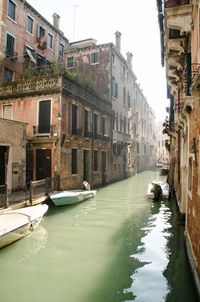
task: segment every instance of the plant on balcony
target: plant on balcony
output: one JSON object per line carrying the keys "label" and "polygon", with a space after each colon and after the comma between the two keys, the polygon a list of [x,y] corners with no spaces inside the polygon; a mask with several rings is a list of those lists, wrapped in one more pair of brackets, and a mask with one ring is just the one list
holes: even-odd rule
{"label": "plant on balcony", "polygon": [[95,92],[95,90],[94,86],[92,82],[81,75],[75,72],[69,71],[65,71],[64,74],[65,77],[79,84],[89,91],[91,92]]}
{"label": "plant on balcony", "polygon": [[[170,127],[168,118],[166,116],[166,118],[163,124],[163,129],[162,133],[168,135],[170,138]],[[165,145],[166,149],[170,152],[170,139],[166,138],[168,139],[165,139]]]}

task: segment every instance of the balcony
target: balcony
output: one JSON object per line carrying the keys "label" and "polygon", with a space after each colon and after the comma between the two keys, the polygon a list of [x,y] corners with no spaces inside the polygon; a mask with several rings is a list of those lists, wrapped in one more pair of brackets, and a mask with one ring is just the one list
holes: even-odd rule
{"label": "balcony", "polygon": [[165,8],[170,8],[174,7],[179,6],[190,4],[191,1],[189,0],[168,0],[166,1],[165,2]]}
{"label": "balcony", "polygon": [[130,144],[131,140],[131,138],[130,134],[120,132],[116,130],[113,130],[113,143],[116,143],[117,142]]}
{"label": "balcony", "polygon": [[55,125],[48,125],[50,126],[43,127],[37,126],[33,126],[33,136],[38,137],[46,137],[44,136],[50,137],[52,138],[57,136],[56,127]]}
{"label": "balcony", "polygon": [[178,1],[172,0],[165,2],[165,12],[166,18],[165,16],[166,24],[168,29],[178,33],[179,30],[180,32],[180,36],[184,36],[186,34],[191,32],[192,28],[192,5],[189,0],[180,0]]}

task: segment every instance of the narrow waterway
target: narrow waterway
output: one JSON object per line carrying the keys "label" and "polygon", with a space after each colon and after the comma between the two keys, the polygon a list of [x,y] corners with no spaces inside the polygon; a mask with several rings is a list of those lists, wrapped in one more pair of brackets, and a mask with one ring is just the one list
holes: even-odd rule
{"label": "narrow waterway", "polygon": [[183,231],[179,222],[174,202],[163,201],[155,203],[145,197],[148,183],[159,177],[156,172],[148,171],[139,174],[129,179],[113,184],[99,190],[95,198],[76,205],[50,209],[39,227],[32,235],[17,242],[8,247],[0,250],[0,302],[123,302],[127,301],[148,302],[192,302],[197,301],[185,255]]}

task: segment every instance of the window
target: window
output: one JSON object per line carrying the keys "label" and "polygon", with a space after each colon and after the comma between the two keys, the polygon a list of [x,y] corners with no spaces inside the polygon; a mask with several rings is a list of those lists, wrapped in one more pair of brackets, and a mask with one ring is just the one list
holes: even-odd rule
{"label": "window", "polygon": [[59,56],[62,57],[64,56],[64,45],[60,43],[59,46]]}
{"label": "window", "polygon": [[50,133],[50,128],[51,110],[51,101],[49,100],[39,101],[38,124],[38,133]]}
{"label": "window", "polygon": [[89,122],[88,115],[88,111],[86,110],[84,110],[84,136],[87,137],[88,135],[88,126]]}
{"label": "window", "polygon": [[102,135],[105,135],[106,127],[105,129],[106,125],[106,122],[105,117],[102,117]]}
{"label": "window", "polygon": [[26,28],[28,32],[32,34],[33,32],[33,19],[29,16],[27,16],[27,24]]}
{"label": "window", "polygon": [[49,32],[48,34],[48,39],[47,44],[48,48],[52,49],[53,45],[53,37]]}
{"label": "window", "polygon": [[71,170],[72,174],[77,174],[77,149],[72,149],[72,159],[70,160],[72,160],[71,164],[72,170],[72,172]]}
{"label": "window", "polygon": [[78,107],[74,104],[72,104],[72,134],[76,134],[77,132],[77,113]]}
{"label": "window", "polygon": [[123,128],[125,134],[126,132],[126,117],[124,117],[123,126],[124,130]]}
{"label": "window", "polygon": [[74,67],[74,57],[71,57],[67,58],[67,68],[70,68]]}
{"label": "window", "polygon": [[24,53],[25,63],[25,67],[31,67],[33,65],[34,67],[36,63],[35,52],[35,51],[26,45],[24,45]]}
{"label": "window", "polygon": [[13,56],[14,54],[14,48],[15,38],[9,34],[7,32],[7,38],[6,51],[6,55],[9,56]]}
{"label": "window", "polygon": [[130,102],[131,104],[130,95],[128,91],[127,98],[127,104],[129,109],[131,107]]}
{"label": "window", "polygon": [[45,36],[45,30],[42,26],[38,26],[38,31],[37,35],[38,39]]}
{"label": "window", "polygon": [[47,45],[45,38],[45,30],[42,26],[38,26],[37,36],[37,40],[39,43],[38,42],[38,47],[43,48],[41,49],[46,49]]}
{"label": "window", "polygon": [[113,155],[118,155],[118,148],[116,143],[114,143],[113,145],[112,152],[113,150]]}
{"label": "window", "polygon": [[112,62],[114,65],[115,61],[115,56],[116,55],[112,54]]}
{"label": "window", "polygon": [[93,128],[94,134],[94,136],[96,136],[98,132],[98,116],[99,115],[95,114],[93,116],[94,122],[93,120],[94,126],[94,130]]}
{"label": "window", "polygon": [[125,106],[126,102],[126,89],[127,88],[123,87],[123,103]]}
{"label": "window", "polygon": [[191,191],[192,191],[192,176],[193,178],[192,172],[193,174],[192,169],[192,164],[193,160],[191,156],[189,159],[189,163],[188,176],[188,190]]}
{"label": "window", "polygon": [[12,109],[12,105],[4,105],[3,108],[3,118],[6,119],[11,119],[9,120],[13,119]]}
{"label": "window", "polygon": [[94,153],[94,171],[98,171],[98,151],[95,150]]}
{"label": "window", "polygon": [[114,76],[112,79],[112,96],[116,98],[118,97],[118,86],[117,81],[116,83]]}
{"label": "window", "polygon": [[46,58],[38,54],[37,53],[36,61],[36,65],[37,67],[41,67],[46,64]]}
{"label": "window", "polygon": [[8,3],[8,15],[11,19],[15,20],[16,6],[16,4],[11,0],[9,0]]}
{"label": "window", "polygon": [[140,146],[138,142],[136,146],[137,150],[137,154],[139,154],[140,148]]}
{"label": "window", "polygon": [[6,68],[4,70],[4,81],[7,82],[11,82],[13,79],[13,71]]}
{"label": "window", "polygon": [[95,53],[91,53],[91,59],[90,57],[91,61],[91,64],[94,64],[99,63],[99,53],[97,52],[93,52]]}

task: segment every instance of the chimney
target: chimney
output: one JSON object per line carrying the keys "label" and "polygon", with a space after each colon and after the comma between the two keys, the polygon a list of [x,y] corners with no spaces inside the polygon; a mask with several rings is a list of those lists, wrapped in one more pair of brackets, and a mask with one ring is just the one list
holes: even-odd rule
{"label": "chimney", "polygon": [[132,67],[132,60],[133,54],[130,52],[128,52],[126,53],[127,57],[127,62],[130,67]]}
{"label": "chimney", "polygon": [[115,34],[116,47],[120,52],[121,50],[121,33],[118,31],[116,31]]}
{"label": "chimney", "polygon": [[53,17],[53,26],[57,29],[59,29],[60,17],[57,13],[54,13],[52,17]]}

